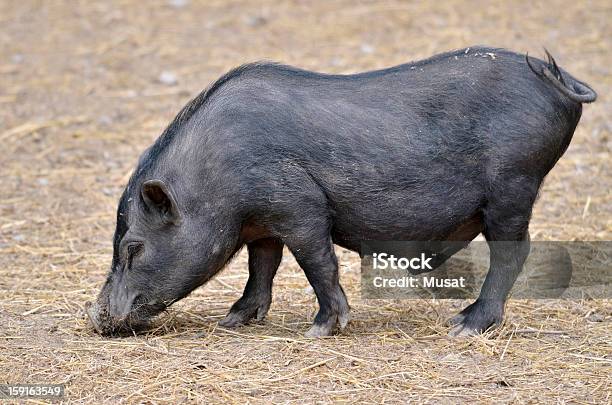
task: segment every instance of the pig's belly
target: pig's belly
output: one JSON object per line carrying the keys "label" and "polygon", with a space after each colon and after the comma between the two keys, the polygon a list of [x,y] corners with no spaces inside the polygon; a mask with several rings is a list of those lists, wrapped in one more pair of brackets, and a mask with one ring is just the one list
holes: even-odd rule
{"label": "pig's belly", "polygon": [[360,252],[361,241],[368,240],[375,240],[388,241],[392,240],[415,241],[444,240],[455,241],[468,241],[474,239],[484,229],[482,215],[479,207],[474,207],[470,210],[453,212],[442,207],[437,211],[431,210],[418,212],[384,212],[373,207],[374,212],[369,215],[362,213],[335,212],[331,234],[334,243],[345,248],[355,251]]}

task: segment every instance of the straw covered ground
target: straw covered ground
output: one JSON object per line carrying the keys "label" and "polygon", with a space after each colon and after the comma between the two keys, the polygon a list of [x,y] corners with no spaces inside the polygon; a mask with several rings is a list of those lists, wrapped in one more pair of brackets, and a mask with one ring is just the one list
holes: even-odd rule
{"label": "straw covered ground", "polygon": [[509,303],[504,326],[481,337],[459,340],[448,338],[446,320],[468,303],[456,301],[368,301],[360,299],[358,256],[338,248],[342,282],[352,306],[352,321],[344,332],[330,339],[303,339],[317,306],[303,273],[287,253],[274,285],[274,300],[267,321],[234,330],[219,328],[217,323],[240,294],[246,279],[246,254],[242,252],[223,273],[163,315],[158,328],[146,335],[117,339],[96,336],[84,316],[84,304],[95,297],[109,269],[116,203],[140,152],[155,139],[184,103],[226,70],[247,61],[270,59],[321,71],[347,73],[395,65],[446,50],[477,44],[500,46],[541,56],[545,45],[563,67],[598,90],[599,100],[586,108],[569,150],[546,180],[530,226],[533,240],[608,240],[612,239],[611,167],[612,5],[608,0],[488,3],[477,1],[404,2],[224,1],[52,1],[6,0],[0,4],[0,383],[66,383],[66,402],[108,403],[259,402],[422,402],[611,403],[612,337],[610,300],[514,300]]}

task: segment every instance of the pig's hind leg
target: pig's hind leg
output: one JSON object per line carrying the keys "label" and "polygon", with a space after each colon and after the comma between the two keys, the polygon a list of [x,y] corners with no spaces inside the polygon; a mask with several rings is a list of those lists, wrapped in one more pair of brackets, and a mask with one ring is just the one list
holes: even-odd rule
{"label": "pig's hind leg", "polygon": [[482,333],[490,327],[501,323],[503,319],[504,308],[507,297],[517,278],[529,253],[530,247],[528,228],[532,207],[536,197],[540,182],[533,179],[522,177],[514,181],[504,182],[503,187],[491,193],[491,197],[483,210],[485,227],[484,234],[488,242],[490,253],[490,267],[482,287],[478,299],[450,321],[454,327],[449,333],[453,336],[468,336]]}
{"label": "pig's hind leg", "polygon": [[254,241],[247,245],[249,260],[248,264],[249,270],[249,277],[242,297],[236,302],[232,306],[228,314],[219,324],[224,327],[236,327],[247,323],[250,319],[254,318],[258,321],[262,321],[269,309],[272,298],[272,288],[273,280],[282,258],[283,244],[280,240],[272,238],[266,238]]}

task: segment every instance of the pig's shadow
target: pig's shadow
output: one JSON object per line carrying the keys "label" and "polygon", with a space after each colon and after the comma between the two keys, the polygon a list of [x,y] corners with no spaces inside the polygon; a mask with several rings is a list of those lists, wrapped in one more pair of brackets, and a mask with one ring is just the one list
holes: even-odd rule
{"label": "pig's shadow", "polygon": [[309,317],[302,318],[297,314],[283,313],[279,318],[279,314],[275,314],[273,308],[263,321],[253,321],[235,328],[219,327],[218,322],[226,316],[225,307],[222,312],[206,310],[201,312],[197,311],[184,312],[179,310],[175,311],[171,310],[159,315],[146,329],[135,332],[136,335],[145,335],[155,337],[174,335],[178,337],[201,338],[211,334],[240,335],[256,337],[266,336],[283,338],[292,338],[301,337],[310,327],[311,321]]}

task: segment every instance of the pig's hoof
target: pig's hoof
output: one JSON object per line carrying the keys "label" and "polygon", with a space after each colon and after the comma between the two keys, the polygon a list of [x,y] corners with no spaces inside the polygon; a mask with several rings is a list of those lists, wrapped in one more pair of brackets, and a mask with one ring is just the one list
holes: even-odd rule
{"label": "pig's hoof", "polygon": [[[311,338],[331,336],[337,324],[339,325],[340,329],[344,329],[348,323],[350,315],[350,309],[344,293],[339,287],[336,297],[335,305],[330,310],[323,312],[320,310],[316,317],[313,326],[306,332],[305,337]],[[331,315],[322,316],[323,313],[329,314],[331,311]]]}
{"label": "pig's hoof", "polygon": [[267,302],[257,306],[244,307],[240,306],[240,301],[234,305],[224,319],[219,321],[219,325],[223,327],[232,328],[244,325],[248,323],[253,317],[258,321],[262,321],[265,317],[271,304]]}
{"label": "pig's hoof", "polygon": [[492,327],[501,323],[503,318],[503,303],[494,301],[483,301],[477,300],[448,322],[454,327],[449,331],[449,335],[453,337],[464,337],[475,336],[482,333]]}
{"label": "pig's hoof", "polygon": [[480,332],[474,329],[472,329],[468,328],[461,324],[459,324],[455,326],[449,331],[449,336],[461,338],[462,337],[467,337],[476,336],[480,334]]}
{"label": "pig's hoof", "polygon": [[229,312],[224,319],[220,320],[218,324],[223,327],[232,328],[237,327],[243,325],[248,322],[249,318],[246,318],[241,314],[237,312]]}
{"label": "pig's hoof", "polygon": [[461,313],[460,313],[456,315],[448,321],[449,325],[454,326],[458,326],[465,318],[465,316],[462,311]]}
{"label": "pig's hoof", "polygon": [[327,322],[321,323],[314,323],[312,327],[305,333],[305,337],[309,338],[313,338],[329,336],[333,334],[336,323],[340,328],[341,330],[345,328],[348,323],[349,319],[349,315],[348,306],[339,315],[331,317]]}
{"label": "pig's hoof", "polygon": [[334,327],[334,323],[329,322],[321,324],[315,324],[305,333],[305,337],[310,338],[316,338],[330,336],[332,335]]}

